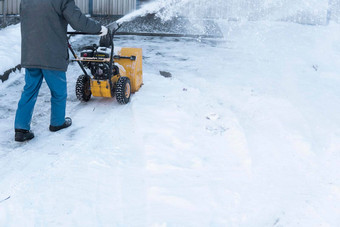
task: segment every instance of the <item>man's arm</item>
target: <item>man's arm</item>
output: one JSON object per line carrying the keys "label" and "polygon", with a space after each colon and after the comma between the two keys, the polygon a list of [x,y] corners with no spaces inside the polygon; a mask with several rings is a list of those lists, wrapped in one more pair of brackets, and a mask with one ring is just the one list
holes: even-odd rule
{"label": "man's arm", "polygon": [[76,5],[74,0],[63,0],[62,6],[61,10],[63,15],[66,20],[71,26],[74,30],[90,33],[98,33],[101,31],[101,27],[100,23],[91,19],[86,17]]}

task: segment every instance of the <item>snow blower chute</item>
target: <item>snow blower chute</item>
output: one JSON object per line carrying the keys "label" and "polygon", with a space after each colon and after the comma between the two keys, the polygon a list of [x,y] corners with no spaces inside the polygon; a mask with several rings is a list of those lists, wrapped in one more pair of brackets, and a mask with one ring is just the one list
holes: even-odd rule
{"label": "snow blower chute", "polygon": [[[116,32],[121,26],[113,22],[109,28],[108,36],[101,37],[99,46],[95,44],[82,48],[80,56],[77,56],[70,43],[68,46],[74,57],[74,61],[78,63],[84,74],[79,76],[76,83],[76,96],[81,101],[89,101],[92,95],[96,97],[101,97],[112,98],[116,95],[116,100],[121,104],[125,104],[129,102],[131,93],[137,92],[143,83],[142,62],[142,48],[132,48],[124,47],[115,52],[113,39]],[[81,32],[68,32],[69,38],[73,35],[94,35]],[[91,73],[87,73],[85,68],[89,69]]]}

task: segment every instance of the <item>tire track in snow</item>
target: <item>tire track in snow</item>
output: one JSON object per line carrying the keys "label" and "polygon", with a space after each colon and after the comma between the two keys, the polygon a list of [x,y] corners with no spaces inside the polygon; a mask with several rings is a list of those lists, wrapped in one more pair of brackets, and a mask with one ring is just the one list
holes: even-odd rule
{"label": "tire track in snow", "polygon": [[[144,150],[138,130],[134,125],[135,117],[132,109],[134,98],[133,96],[130,104],[122,106],[117,104],[115,99],[109,99],[93,98],[90,102],[77,105],[75,109],[71,110],[74,121],[74,129],[65,136],[66,141],[70,137],[72,141],[78,141],[74,144],[70,144],[68,149],[77,150],[86,155],[98,153],[103,155],[101,161],[111,166],[109,170],[114,172],[114,178],[115,186],[112,190],[112,196],[120,201],[114,207],[120,207],[119,220],[127,222],[130,220],[140,219],[140,223],[144,223],[146,197],[145,192],[144,165]],[[110,159],[113,163],[105,161]],[[75,154],[76,157],[81,154]]]}

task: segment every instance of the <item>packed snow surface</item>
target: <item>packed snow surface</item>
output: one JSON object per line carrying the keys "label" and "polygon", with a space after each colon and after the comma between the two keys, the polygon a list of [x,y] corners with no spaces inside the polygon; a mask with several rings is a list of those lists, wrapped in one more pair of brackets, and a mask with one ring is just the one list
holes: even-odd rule
{"label": "packed snow surface", "polygon": [[[50,93],[46,83],[42,84],[31,127],[36,137],[31,141],[24,143],[14,143],[14,120],[16,108],[24,83],[24,71],[11,74],[9,79],[0,85],[0,226],[340,226],[340,178],[339,174],[340,154],[340,26],[332,23],[327,26],[310,26],[280,22],[256,22],[234,23],[221,21],[221,26],[225,32],[225,39],[198,39],[143,37],[116,37],[116,46],[143,47],[144,63],[144,84],[127,105],[119,105],[115,99],[93,98],[87,103],[80,103],[75,96],[75,83],[82,70],[75,64],[71,64],[67,73],[68,83],[67,115],[73,118],[73,124],[70,128],[54,133],[48,131],[50,112]],[[20,30],[18,25],[0,31],[0,46],[1,72],[20,62]],[[87,45],[98,38],[88,37],[73,38],[74,45]],[[168,72],[172,76],[167,78],[160,75],[160,71]]]}

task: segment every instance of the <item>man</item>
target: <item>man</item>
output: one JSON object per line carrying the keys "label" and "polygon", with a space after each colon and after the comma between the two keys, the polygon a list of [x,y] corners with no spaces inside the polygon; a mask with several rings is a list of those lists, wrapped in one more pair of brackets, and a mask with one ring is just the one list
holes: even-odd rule
{"label": "man", "polygon": [[21,0],[20,10],[22,43],[21,63],[22,67],[26,68],[25,75],[25,84],[15,117],[15,140],[21,142],[34,138],[34,134],[30,130],[30,125],[34,108],[40,87],[44,78],[51,92],[51,116],[49,129],[53,132],[69,127],[72,123],[71,118],[65,116],[67,92],[66,79],[66,72],[68,64],[67,29],[68,23],[76,30],[91,33],[99,33],[106,36],[108,29],[97,22],[83,15],[80,10],[75,4],[75,0]]}

